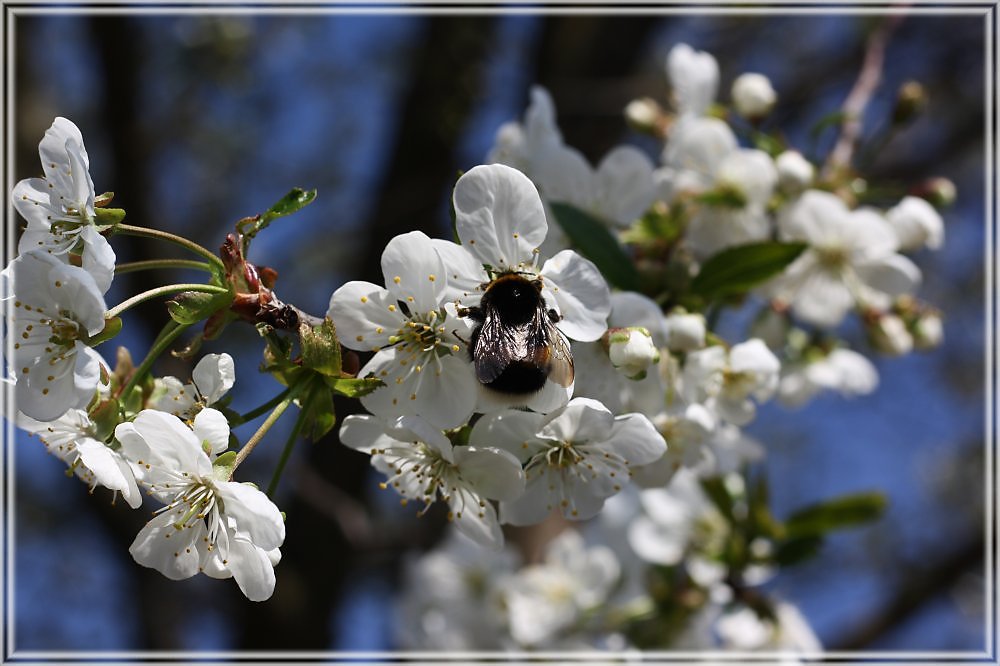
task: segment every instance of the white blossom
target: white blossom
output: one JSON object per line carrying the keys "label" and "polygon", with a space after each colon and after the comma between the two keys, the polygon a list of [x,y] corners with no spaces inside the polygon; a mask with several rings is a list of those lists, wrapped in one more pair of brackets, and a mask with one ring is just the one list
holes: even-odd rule
{"label": "white blossom", "polygon": [[371,464],[388,478],[383,487],[391,487],[403,497],[404,503],[410,499],[422,501],[428,507],[439,497],[449,505],[449,518],[459,531],[480,544],[499,549],[504,542],[493,506],[486,499],[513,500],[524,491],[524,476],[517,458],[499,447],[478,445],[455,447],[444,433],[419,417],[404,415],[386,423],[370,415],[351,415],[345,419],[340,432],[342,442],[353,449],[371,454]]}
{"label": "white blossom", "polygon": [[874,365],[864,356],[852,350],[846,349],[835,349],[820,358],[809,360],[803,364],[787,368],[781,379],[778,394],[780,402],[791,407],[802,405],[822,390],[836,391],[847,397],[870,394],[878,386],[878,373]]}
{"label": "white blossom", "polygon": [[123,454],[133,463],[141,482],[153,497],[165,504],[139,533],[129,549],[137,563],[157,570],[171,580],[186,579],[200,572],[215,578],[233,577],[243,593],[252,601],[264,601],[272,595],[275,583],[274,567],[280,556],[279,548],[285,537],[284,521],[278,509],[265,494],[252,485],[228,480],[228,467],[212,465],[216,457],[228,447],[229,427],[224,416],[216,410],[207,408],[199,412],[190,427],[174,415],[154,410],[142,410],[132,422],[119,425],[114,432]]}
{"label": "white blossom", "polygon": [[608,337],[608,354],[612,365],[629,379],[642,379],[646,374],[647,368],[659,362],[660,355],[648,330],[643,327],[631,327],[610,329]]}
{"label": "white blossom", "polygon": [[449,287],[452,272],[441,259],[434,242],[421,232],[410,232],[395,237],[387,245],[382,256],[382,268],[386,287],[360,281],[347,282],[333,293],[327,314],[336,327],[340,341],[348,348],[376,353],[359,372],[361,376],[371,374],[385,382],[385,386],[361,398],[362,404],[372,413],[387,417],[416,413],[441,428],[454,427],[466,422],[475,407],[478,387],[464,343],[469,333],[468,323],[456,316],[454,307],[447,307],[452,293]]}
{"label": "white blossom", "polygon": [[500,503],[501,522],[519,525],[538,523],[557,508],[568,519],[583,520],[598,514],[606,498],[618,493],[629,480],[631,467],[657,460],[666,449],[666,443],[647,418],[639,414],[614,415],[600,403],[591,399],[577,397],[562,408],[547,415],[511,410],[486,415],[475,424],[470,435],[470,444],[474,446],[493,446],[512,452],[525,466],[526,491],[518,498]]}
{"label": "white blossom", "polygon": [[868,331],[872,344],[879,352],[894,356],[900,356],[910,353],[914,346],[914,337],[907,328],[905,323],[898,315],[886,313],[879,315],[875,321],[869,325]]}
{"label": "white blossom", "polygon": [[115,255],[108,242],[100,233],[103,229],[98,225],[95,210],[95,189],[89,173],[89,160],[80,131],[75,124],[65,118],[57,117],[39,144],[39,151],[44,177],[20,180],[12,190],[12,202],[19,213],[29,222],[19,242],[18,250],[21,254],[35,250],[47,252],[67,263],[69,252],[81,254],[82,266],[93,278],[101,294],[108,290],[114,275]]}
{"label": "white blossom", "polygon": [[176,377],[157,378],[152,408],[171,413],[184,419],[192,419],[201,409],[213,405],[225,396],[235,383],[235,366],[232,357],[227,353],[206,355],[196,365],[192,373],[192,382],[183,385]]}
{"label": "white blossom", "polygon": [[898,237],[900,250],[915,250],[925,246],[931,249],[939,249],[944,242],[944,224],[940,215],[934,207],[924,199],[912,196],[906,196],[898,204],[886,212],[886,219]]}
{"label": "white blossom", "polygon": [[673,95],[673,100],[680,114],[685,115],[703,116],[716,98],[719,80],[719,68],[714,56],[706,52],[693,50],[689,45],[681,43],[674,46],[669,53],[667,59],[667,72]]}
{"label": "white blossom", "polygon": [[784,209],[779,217],[779,230],[782,240],[806,242],[809,246],[770,286],[770,295],[790,304],[795,315],[810,323],[823,327],[833,327],[839,324],[853,306],[885,309],[895,296],[912,293],[921,280],[920,270],[908,259],[897,253],[898,239],[883,217],[874,211],[862,209],[851,211],[841,199],[831,193],[815,190],[808,190]]}
{"label": "white blossom", "polygon": [[56,456],[68,465],[71,471],[93,489],[99,485],[121,494],[126,503],[132,508],[140,507],[142,500],[132,468],[126,459],[116,450],[96,437],[97,428],[85,410],[71,409],[51,422],[42,422],[20,414],[16,425],[28,432],[39,437],[48,452]]}
{"label": "white blossom", "polygon": [[739,114],[750,119],[759,119],[768,114],[777,100],[777,94],[773,88],[769,79],[765,75],[757,73],[744,73],[736,78],[732,84],[731,95],[734,106]]}
{"label": "white blossom", "polygon": [[735,345],[728,351],[720,346],[714,346],[688,354],[683,369],[683,381],[688,400],[695,402],[703,402],[730,423],[741,426],[750,422],[757,412],[752,397],[758,402],[764,402],[772,397],[778,387],[780,362],[760,339],[752,339]]}
{"label": "white blossom", "polygon": [[698,313],[672,312],[666,316],[665,323],[667,334],[666,346],[672,351],[689,352],[705,347],[706,331],[706,322],[704,316]]}
{"label": "white blossom", "polygon": [[34,251],[19,255],[4,271],[5,295],[13,300],[13,326],[7,333],[14,337],[12,358],[8,362],[16,379],[17,408],[28,416],[42,422],[54,421],[69,409],[84,409],[94,396],[100,380],[101,356],[87,344],[88,338],[101,332],[105,324],[104,316],[106,308],[103,297],[91,274],[81,268],[66,264],[44,251]]}
{"label": "white blossom", "polygon": [[778,188],[790,194],[797,194],[811,185],[815,176],[815,166],[799,152],[794,150],[786,150],[778,155],[775,159],[775,165],[778,177]]}

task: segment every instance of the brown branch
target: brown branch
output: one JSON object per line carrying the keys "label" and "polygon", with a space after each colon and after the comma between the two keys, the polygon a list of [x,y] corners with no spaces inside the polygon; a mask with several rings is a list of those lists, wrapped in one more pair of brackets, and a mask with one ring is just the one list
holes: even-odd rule
{"label": "brown branch", "polygon": [[839,138],[828,157],[824,170],[824,176],[828,178],[849,167],[862,131],[862,119],[865,110],[881,81],[886,51],[890,37],[903,19],[903,14],[895,14],[890,16],[877,27],[868,38],[865,55],[859,76],[840,109],[844,117]]}

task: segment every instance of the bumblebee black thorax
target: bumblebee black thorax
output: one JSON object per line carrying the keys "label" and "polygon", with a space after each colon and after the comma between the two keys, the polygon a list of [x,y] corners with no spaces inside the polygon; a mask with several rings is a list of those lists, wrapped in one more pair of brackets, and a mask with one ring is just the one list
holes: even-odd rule
{"label": "bumblebee black thorax", "polygon": [[541,283],[537,281],[531,281],[519,274],[510,273],[499,276],[488,286],[482,298],[481,308],[491,308],[506,325],[513,326],[526,324],[532,320],[543,300],[540,291]]}

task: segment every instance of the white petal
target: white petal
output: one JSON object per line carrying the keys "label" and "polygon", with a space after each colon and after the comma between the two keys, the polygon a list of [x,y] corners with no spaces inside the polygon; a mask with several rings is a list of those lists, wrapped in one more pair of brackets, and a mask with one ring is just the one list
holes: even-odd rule
{"label": "white petal", "polygon": [[703,115],[716,97],[719,79],[718,63],[712,55],[703,51],[696,51],[686,44],[681,43],[672,48],[667,59],[667,72],[673,91],[674,100],[681,113]]}
{"label": "white petal", "polygon": [[395,440],[386,434],[384,425],[380,419],[369,415],[349,415],[343,420],[340,431],[340,439],[341,443],[355,450],[371,455],[373,450],[387,448],[395,443]]}
{"label": "white petal", "polygon": [[487,498],[507,501],[515,499],[524,491],[524,475],[517,457],[506,451],[495,448],[468,447],[455,447],[454,456],[460,474],[473,490]]}
{"label": "white petal", "polygon": [[493,504],[486,502],[479,505],[471,494],[456,492],[451,497],[449,504],[453,518],[452,523],[457,530],[480,545],[495,550],[502,548],[504,540]]}
{"label": "white petal", "polygon": [[[527,476],[525,490],[523,494],[515,500],[500,503],[500,522],[520,526],[541,523],[558,505],[559,499],[550,489],[553,483],[562,483],[557,474],[552,472],[546,467],[535,472],[533,476]],[[555,478],[550,481],[550,476]]]}
{"label": "white petal", "polygon": [[639,557],[646,561],[667,566],[671,566],[680,562],[684,555],[688,530],[679,531],[675,525],[656,523],[643,515],[630,524],[628,530],[628,538],[629,544]]}
{"label": "white petal", "polygon": [[488,279],[481,262],[468,252],[466,248],[453,242],[441,239],[431,239],[432,245],[441,258],[447,278],[447,291],[444,295],[445,300],[464,302],[469,295],[475,294],[476,299],[480,298],[477,290],[480,285]]}
{"label": "white petal", "polygon": [[146,461],[173,470],[194,473],[200,476],[208,476],[211,472],[211,465],[208,455],[202,450],[200,442],[192,431],[176,416],[163,412],[148,409],[140,412],[133,421],[134,430],[142,437],[149,449],[150,455],[155,459]]}
{"label": "white petal", "polygon": [[892,297],[911,294],[915,292],[921,283],[922,277],[920,269],[908,258],[897,254],[892,254],[877,262],[870,263],[857,267],[857,272],[862,281],[869,287],[877,291]]}
{"label": "white petal", "polygon": [[386,430],[388,435],[401,442],[409,442],[418,441],[423,443],[439,454],[450,463],[454,463],[453,448],[450,440],[437,428],[421,417],[412,415],[407,415],[398,418],[388,423]]}
{"label": "white petal", "polygon": [[197,439],[203,443],[207,442],[213,455],[218,455],[229,449],[230,429],[227,419],[220,411],[210,408],[204,408],[195,417],[192,430]]}
{"label": "white petal", "polygon": [[[28,229],[48,234],[51,224],[49,217],[52,213],[49,191],[45,180],[38,178],[30,178],[19,181],[12,190],[11,198],[15,208],[28,223]],[[25,243],[22,237],[18,247],[19,254],[29,251],[34,247]]]}
{"label": "white petal", "polygon": [[370,351],[387,346],[390,335],[398,335],[406,319],[396,303],[396,299],[385,289],[369,282],[351,281],[338,288],[331,297],[326,316],[332,320],[335,326],[338,338],[345,347],[361,351]]}
{"label": "white petal", "polygon": [[612,450],[631,464],[641,465],[654,462],[663,456],[667,449],[667,443],[648,418],[640,414],[626,414],[615,418],[611,434],[602,447]]}
{"label": "white petal", "polygon": [[[593,202],[594,192],[594,173],[588,161],[578,150],[561,144],[551,144],[536,149],[532,164],[532,178],[538,185],[539,191],[546,201],[567,203],[588,210]],[[549,228],[550,235],[555,229]]]}
{"label": "white petal", "polygon": [[537,448],[528,444],[537,440],[537,434],[545,418],[542,414],[511,409],[484,415],[474,425],[470,434],[469,445],[482,448],[493,447],[505,450],[513,454],[519,461],[524,462],[536,452]]}
{"label": "white petal", "polygon": [[792,301],[792,307],[795,315],[810,323],[821,327],[830,328],[837,326],[843,319],[854,304],[854,298],[845,284],[827,271],[817,268],[806,275]]}
{"label": "white petal", "polygon": [[738,142],[731,128],[723,121],[716,118],[704,117],[680,118],[672,130],[662,155],[662,160],[665,165],[680,171],[672,177],[671,188],[675,194],[684,191],[701,191],[711,183],[718,166],[725,157],[738,148]]}
{"label": "white petal", "polygon": [[666,319],[660,307],[651,299],[639,293],[624,291],[615,291],[610,296],[611,309],[608,319],[608,325],[615,327],[627,327],[640,326],[647,329],[657,347],[665,346],[669,333]]}
{"label": "white petal", "polygon": [[605,441],[610,437],[613,429],[614,417],[604,405],[592,399],[579,397],[573,399],[561,410],[549,416],[547,421],[540,431],[540,435],[550,439],[563,442]]}
{"label": "white petal", "polygon": [[406,303],[413,314],[430,312],[439,309],[445,300],[442,296],[447,287],[447,277],[444,265],[431,240],[423,232],[414,231],[398,235],[389,241],[382,255],[381,264],[387,290],[392,294],[395,299]]}
{"label": "white petal", "polygon": [[791,204],[783,209],[778,218],[778,226],[783,240],[794,240],[805,241],[817,246],[821,246],[838,243],[842,235],[841,225],[850,214],[843,200],[829,192],[817,190],[807,190]]}
{"label": "white petal", "polygon": [[181,580],[197,574],[200,558],[197,545],[207,534],[204,521],[196,521],[193,527],[187,527],[179,530],[174,527],[174,522],[183,516],[183,508],[165,512],[155,517],[142,528],[129,548],[129,552],[140,565],[155,569],[171,580]]}
{"label": "white petal", "polygon": [[116,256],[108,240],[91,225],[86,225],[80,232],[79,236],[85,244],[82,256],[82,268],[88,272],[94,279],[101,293],[106,293],[113,281]]}
{"label": "white petal", "polygon": [[138,507],[141,503],[141,497],[138,492],[135,480],[130,468],[122,463],[121,457],[102,442],[89,438],[82,438],[76,441],[76,448],[80,455],[82,464],[93,472],[97,483],[109,489],[121,492],[123,496],[132,508]]}
{"label": "white petal", "polygon": [[248,484],[233,482],[217,482],[216,491],[223,500],[224,515],[235,519],[238,531],[247,533],[255,545],[266,550],[280,547],[285,537],[285,526],[280,512],[273,502],[260,490]]}
{"label": "white petal", "polygon": [[267,600],[272,596],[275,585],[275,574],[267,552],[239,536],[230,539],[227,565],[240,589],[249,600],[258,602]]}
{"label": "white petal", "polygon": [[547,225],[540,197],[535,186],[523,173],[504,165],[478,165],[459,178],[454,191],[457,232],[464,246],[483,263],[488,264],[497,269],[517,268],[520,264],[531,265],[535,260],[534,250],[540,246],[546,235]]}
{"label": "white petal", "polygon": [[558,305],[558,310],[562,317],[557,327],[571,339],[583,341],[593,341],[601,337],[607,328],[607,317],[611,310],[610,291],[605,280],[594,264],[571,250],[564,250],[546,261],[542,268],[541,274],[546,281],[546,298],[551,294]]}
{"label": "white petal", "polygon": [[192,373],[192,379],[205,403],[211,405],[218,401],[231,389],[235,382],[235,368],[233,358],[227,353],[220,354],[209,354],[203,357],[195,367]]}
{"label": "white petal", "polygon": [[594,195],[596,212],[609,221],[620,226],[627,226],[643,214],[652,203],[655,197],[655,188],[652,175],[654,168],[652,161],[642,152],[635,147],[622,145],[614,148],[606,154],[597,167],[595,180],[596,190]]}

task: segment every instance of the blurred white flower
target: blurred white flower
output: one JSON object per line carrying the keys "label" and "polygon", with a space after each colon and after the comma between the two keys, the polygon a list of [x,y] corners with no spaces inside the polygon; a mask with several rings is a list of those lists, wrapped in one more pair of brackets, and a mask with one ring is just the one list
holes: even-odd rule
{"label": "blurred white flower", "polygon": [[547,415],[511,410],[486,415],[475,424],[470,435],[470,446],[494,446],[511,452],[525,465],[525,493],[516,499],[500,503],[501,522],[518,525],[539,523],[556,509],[571,520],[583,520],[597,515],[607,498],[619,492],[629,479],[631,467],[651,462],[661,457],[667,445],[647,418],[639,414],[613,415],[603,404],[591,399],[577,397],[564,407]]}
{"label": "blurred white flower", "polygon": [[736,78],[732,84],[731,95],[734,106],[738,113],[746,118],[753,120],[759,119],[767,115],[773,107],[777,99],[777,95],[768,77],[758,73],[744,73]]}
{"label": "blurred white flower", "polygon": [[507,451],[488,445],[454,446],[443,432],[418,416],[402,416],[387,422],[368,415],[351,415],[344,420],[340,433],[341,441],[351,448],[372,455],[371,464],[388,477],[383,487],[391,487],[405,499],[422,500],[428,507],[439,497],[449,505],[449,518],[459,531],[483,546],[499,549],[503,544],[503,537],[493,506],[486,499],[509,501],[519,497],[524,489],[524,477],[519,460]]}
{"label": "blurred white flower", "polygon": [[940,215],[934,207],[924,199],[912,196],[906,196],[895,206],[886,212],[886,219],[898,237],[900,250],[916,250],[925,246],[931,249],[939,249],[944,241],[944,224]]}
{"label": "blurred white flower", "polygon": [[913,332],[914,346],[918,349],[926,350],[934,348],[938,346],[942,343],[944,336],[944,328],[941,316],[935,312],[928,312],[920,315],[916,320],[913,327]]}
{"label": "blurred white flower", "polygon": [[118,452],[96,437],[97,427],[84,410],[70,409],[57,419],[49,422],[41,422],[21,414],[17,419],[17,426],[34,435],[38,436],[49,452],[65,462],[73,473],[92,488],[100,485],[120,494],[131,508],[140,507],[142,500],[133,471],[127,460]]}
{"label": "blurred white flower", "polygon": [[728,351],[718,345],[687,354],[683,370],[683,384],[687,399],[692,402],[703,402],[730,423],[740,426],[747,424],[755,417],[756,409],[752,397],[758,402],[764,402],[770,399],[777,389],[779,380],[780,362],[761,340],[756,338],[735,345]]}
{"label": "blurred white flower", "polygon": [[912,293],[921,280],[920,270],[907,258],[897,254],[898,238],[883,217],[874,211],[862,209],[851,211],[841,199],[831,193],[809,189],[783,210],[779,217],[779,232],[782,240],[807,242],[809,246],[784,272],[770,284],[770,295],[790,304],[795,315],[812,324],[823,327],[836,327],[853,306],[885,309],[895,296]]}
{"label": "blurred white flower", "polygon": [[453,294],[449,287],[451,272],[439,255],[434,242],[420,231],[395,236],[386,246],[381,261],[386,288],[364,281],[351,281],[338,288],[331,297],[327,315],[333,322],[343,345],[351,349],[376,352],[360,371],[361,376],[372,374],[387,384],[360,399],[370,412],[387,417],[416,413],[441,428],[455,427],[467,421],[475,406],[478,385],[465,348],[464,336],[468,336],[469,326],[448,304]]}
{"label": "blurred white flower", "polygon": [[690,352],[705,346],[706,332],[706,322],[704,316],[699,313],[671,312],[665,319],[667,334],[666,346],[672,351],[685,352]]}
{"label": "blurred white flower", "polygon": [[793,150],[787,150],[775,157],[775,166],[777,170],[779,188],[789,194],[796,195],[811,185],[815,176],[815,167],[800,152]]}
{"label": "blurred white flower", "polygon": [[81,268],[66,264],[44,251],[32,251],[19,256],[3,271],[4,296],[14,300],[12,328],[7,331],[14,338],[12,358],[7,361],[16,379],[17,408],[31,418],[44,422],[53,421],[70,409],[84,409],[94,396],[100,380],[101,356],[87,344],[88,338],[101,332],[105,324],[105,301],[91,274]]}
{"label": "blurred white flower", "polygon": [[888,355],[897,356],[908,354],[914,348],[914,339],[903,320],[895,314],[885,313],[877,316],[868,326],[869,337],[873,346],[879,351]]}
{"label": "blurred white flower", "polygon": [[648,330],[642,327],[609,328],[608,337],[608,354],[612,365],[626,377],[635,380],[644,378],[649,367],[659,362],[660,355]]}
{"label": "blurred white flower", "polygon": [[797,608],[787,602],[779,601],[774,606],[775,620],[766,619],[758,615],[756,611],[746,606],[738,605],[729,607],[719,613],[714,625],[714,632],[720,648],[734,650],[757,650],[803,652],[818,652],[822,650],[821,644],[813,631]]}
{"label": "blurred white flower", "polygon": [[677,472],[666,487],[643,490],[640,496],[642,514],[634,519],[628,529],[628,541],[633,550],[644,560],[651,563],[667,566],[679,564],[696,544],[693,540],[695,530],[701,525],[710,526],[714,529],[725,524],[725,520],[705,494],[695,474],[690,470],[682,469]]}
{"label": "blurred white flower", "polygon": [[869,394],[878,386],[878,373],[875,367],[867,358],[853,350],[838,348],[817,359],[810,359],[803,364],[787,367],[781,378],[778,394],[778,398],[781,403],[790,406],[801,406],[823,389],[835,391],[846,397]]}
{"label": "blurred white flower", "polygon": [[668,78],[671,86],[674,103],[681,115],[703,116],[716,98],[719,81],[719,70],[717,60],[710,54],[703,51],[697,51],[686,44],[682,43],[674,46],[668,54],[666,66]]}
{"label": "blurred white flower", "polygon": [[192,382],[184,384],[177,378],[170,376],[156,379],[151,407],[167,412],[186,420],[190,420],[202,409],[218,402],[231,389],[235,382],[235,366],[232,358],[228,353],[204,355],[196,365],[192,372]]}
{"label": "blurred white flower", "polygon": [[12,190],[12,204],[29,223],[18,243],[18,252],[42,251],[58,257],[65,263],[69,262],[69,252],[80,252],[82,268],[91,274],[101,294],[108,290],[114,275],[115,255],[109,243],[100,232],[95,211],[95,189],[89,173],[89,160],[81,132],[74,123],[65,118],[57,117],[39,144],[39,151],[44,177],[20,180]]}
{"label": "blurred white flower", "polygon": [[228,447],[230,431],[225,418],[218,410],[207,408],[199,412],[190,428],[176,416],[155,410],[142,410],[132,422],[120,424],[114,432],[123,453],[133,464],[139,479],[152,496],[164,504],[155,517],[140,531],[129,550],[138,564],[155,569],[171,580],[182,580],[200,573],[216,578],[233,577],[244,595],[252,601],[264,601],[272,595],[275,583],[274,567],[280,556],[279,549],[286,535],[282,514],[265,494],[252,485],[228,481],[229,468],[213,466],[214,459]]}
{"label": "blurred white flower", "polygon": [[559,632],[570,627],[584,616],[586,612],[597,608],[606,601],[620,575],[620,566],[612,551],[603,545],[587,547],[579,533],[567,529],[549,544],[544,561],[539,564],[530,565],[507,577],[502,583],[504,603],[507,609],[510,635],[523,647],[542,647],[557,639]]}

